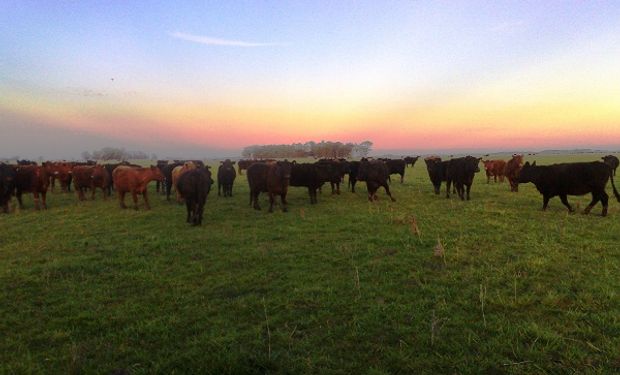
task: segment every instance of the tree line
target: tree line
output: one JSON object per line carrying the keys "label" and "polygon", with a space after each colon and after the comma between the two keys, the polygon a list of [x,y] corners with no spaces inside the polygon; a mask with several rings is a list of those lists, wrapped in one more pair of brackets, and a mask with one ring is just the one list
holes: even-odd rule
{"label": "tree line", "polygon": [[262,145],[253,145],[245,147],[242,152],[243,158],[299,158],[304,157],[327,158],[339,158],[366,157],[371,150],[373,144],[370,140],[359,143],[347,143],[328,141],[315,142],[309,141],[304,143]]}
{"label": "tree line", "polygon": [[[105,147],[91,152],[85,151],[81,153],[81,157],[86,160],[116,160],[145,159],[149,159],[149,156],[145,152],[139,151],[128,151],[123,148]],[[154,161],[157,157],[154,153],[151,157]]]}

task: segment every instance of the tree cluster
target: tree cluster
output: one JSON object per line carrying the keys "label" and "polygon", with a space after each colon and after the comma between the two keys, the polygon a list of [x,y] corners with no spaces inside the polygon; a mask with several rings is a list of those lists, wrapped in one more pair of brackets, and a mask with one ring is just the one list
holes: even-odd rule
{"label": "tree cluster", "polygon": [[245,147],[242,152],[242,156],[246,158],[256,158],[260,159],[267,158],[297,158],[304,157],[327,158],[341,158],[362,157],[367,156],[371,149],[373,143],[369,141],[362,142],[358,144],[327,141],[318,142],[310,141],[305,143],[282,144],[272,145],[254,145]]}
{"label": "tree cluster", "polygon": [[86,160],[118,160],[141,159],[148,159],[148,155],[141,151],[128,151],[123,148],[105,147],[104,148],[91,152],[85,151],[81,153],[82,158]]}

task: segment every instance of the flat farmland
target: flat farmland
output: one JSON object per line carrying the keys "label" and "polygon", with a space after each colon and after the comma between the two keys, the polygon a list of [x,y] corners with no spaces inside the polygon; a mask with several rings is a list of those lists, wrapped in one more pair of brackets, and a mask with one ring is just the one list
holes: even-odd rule
{"label": "flat farmland", "polygon": [[[589,215],[569,214],[556,196],[546,212],[541,211],[542,197],[532,184],[521,185],[519,193],[511,193],[507,182],[487,184],[482,165],[472,188],[471,201],[465,201],[434,194],[422,159],[407,170],[403,185],[393,175],[391,187],[396,201],[391,203],[381,188],[378,202],[368,202],[364,182],[352,193],[343,185],[341,195],[332,195],[325,185],[316,205],[310,205],[306,188],[289,189],[289,212],[268,213],[267,196],[261,195],[262,212],[250,208],[246,176],[237,176],[232,198],[218,197],[215,183],[208,198],[202,227],[192,227],[185,223],[185,206],[166,201],[150,184],[151,211],[120,210],[116,197],[78,202],[75,193],[48,193],[48,211],[34,211],[31,195],[25,197],[26,208],[0,217],[0,373],[33,374],[58,374],[304,373],[337,374],[615,373],[620,371],[620,205],[610,192],[609,216],[602,219],[600,203]],[[538,164],[601,159],[599,154],[525,156]],[[590,196],[568,198],[580,212],[588,204]]]}

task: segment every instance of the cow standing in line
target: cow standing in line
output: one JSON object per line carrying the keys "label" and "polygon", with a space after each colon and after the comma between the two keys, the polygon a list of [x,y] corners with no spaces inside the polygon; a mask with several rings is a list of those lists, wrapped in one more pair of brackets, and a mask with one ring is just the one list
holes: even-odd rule
{"label": "cow standing in line", "polygon": [[23,192],[28,192],[33,193],[35,209],[38,210],[42,207],[43,209],[47,209],[46,200],[46,196],[49,184],[49,176],[45,168],[33,164],[23,165],[18,165],[16,169],[15,184],[15,193],[20,209],[23,208],[22,195]]}
{"label": "cow standing in line", "polygon": [[213,182],[209,168],[210,167],[199,167],[185,172],[179,177],[177,185],[178,190],[184,198],[185,200],[187,212],[186,222],[195,226],[202,224],[203,213],[205,204]]}
{"label": "cow standing in line", "polygon": [[113,172],[114,187],[118,194],[120,207],[124,209],[127,208],[124,202],[125,194],[129,192],[132,196],[134,204],[134,209],[138,210],[138,194],[142,194],[146,210],[151,209],[148,200],[147,188],[150,181],[156,180],[163,181],[163,176],[160,170],[155,166],[144,168],[138,168],[126,166],[118,166]]}
{"label": "cow standing in line", "polygon": [[9,203],[12,195],[15,189],[16,172],[14,167],[0,162],[0,207],[2,207],[4,213],[9,213]]}
{"label": "cow standing in line", "polygon": [[329,181],[329,175],[323,167],[314,163],[297,163],[293,160],[292,164],[290,181],[289,185],[296,187],[307,187],[311,205],[317,203],[317,191],[324,183]]}
{"label": "cow standing in line", "polygon": [[355,193],[355,187],[359,170],[360,162],[358,161],[352,161],[348,162],[348,176],[349,174],[348,182],[348,186],[350,186],[352,194],[353,193]]}
{"label": "cow standing in line", "polygon": [[411,166],[413,168],[415,164],[419,158],[419,156],[414,157],[410,156],[405,156],[403,160],[405,161],[407,167]]}
{"label": "cow standing in line", "polygon": [[504,171],[504,175],[508,180],[510,184],[511,192],[518,192],[519,176],[520,171],[523,165],[523,155],[517,154],[512,155],[512,159],[507,162]]}
{"label": "cow standing in line", "polygon": [[465,156],[467,157],[456,158],[449,161],[448,163],[446,172],[447,176],[447,197],[449,197],[450,185],[452,182],[461,200],[465,200],[465,195],[467,200],[470,200],[470,192],[473,182],[475,174],[480,171],[479,164],[481,158],[477,158],[470,156]]}
{"label": "cow standing in line", "polygon": [[378,160],[369,160],[365,158],[361,159],[357,177],[357,180],[366,182],[367,186],[369,201],[374,201],[378,199],[377,194],[376,194],[379,187],[384,187],[385,191],[392,201],[395,201],[391,193],[387,182],[389,175],[389,170],[385,162]]}
{"label": "cow standing in line", "polygon": [[592,194],[592,200],[584,210],[584,214],[588,214],[595,205],[600,201],[602,205],[602,216],[606,216],[608,211],[608,195],[605,190],[606,183],[610,179],[616,199],[620,202],[620,195],[615,187],[612,170],[607,164],[600,162],[567,163],[544,166],[537,166],[535,162],[531,164],[527,162],[520,171],[519,178],[519,183],[533,183],[543,196],[543,210],[547,209],[549,201],[552,197],[559,196],[562,202],[570,212],[575,212],[567,199],[567,195],[579,195]]}
{"label": "cow standing in line", "polygon": [[[435,156],[425,157],[424,161],[427,167],[427,171],[432,184],[436,195],[440,195],[441,182],[448,182],[447,172],[448,166],[450,161],[442,161],[441,157]],[[446,195],[449,199],[449,186],[446,191]]]}
{"label": "cow standing in line", "polygon": [[222,189],[223,191],[224,197],[232,197],[232,192],[234,181],[236,178],[236,172],[234,166],[235,162],[230,160],[231,159],[227,159],[222,162],[218,168],[217,178],[218,180],[218,196],[220,196]]}
{"label": "cow standing in line", "polygon": [[282,211],[288,212],[286,197],[291,176],[292,162],[285,161],[281,161],[266,163],[261,162],[252,164],[247,171],[247,177],[250,189],[250,203],[256,210],[260,210],[260,206],[258,202],[258,197],[261,192],[266,192],[269,194],[270,204],[269,212],[273,212],[273,208],[276,194],[281,197]]}
{"label": "cow standing in line", "polygon": [[500,183],[504,182],[504,170],[507,163],[503,160],[483,160],[483,162],[487,178],[487,184],[489,184],[492,176],[497,184],[498,178]]}

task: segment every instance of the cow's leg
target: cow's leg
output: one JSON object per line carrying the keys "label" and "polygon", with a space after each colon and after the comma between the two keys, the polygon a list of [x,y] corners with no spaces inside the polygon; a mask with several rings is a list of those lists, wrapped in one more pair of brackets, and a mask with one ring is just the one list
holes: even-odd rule
{"label": "cow's leg", "polygon": [[[221,196],[221,191],[222,185],[218,180],[218,196]],[[224,194],[226,197],[226,190],[224,190]]]}
{"label": "cow's leg", "polygon": [[547,209],[549,201],[551,197],[547,195],[543,195],[543,205],[542,210],[545,211]]}
{"label": "cow's leg", "polygon": [[565,194],[561,194],[560,197],[562,203],[568,208],[569,212],[574,212],[573,208],[572,208],[567,199],[567,195]]}
{"label": "cow's leg", "polygon": [[353,180],[351,183],[351,189],[352,193],[355,193],[355,187],[357,180]]}
{"label": "cow's leg", "polygon": [[336,185],[336,194],[339,195],[340,195],[340,182],[337,182]]}
{"label": "cow's leg", "polygon": [[91,196],[91,200],[95,200],[95,196],[96,188],[94,184],[92,184],[91,187],[92,192]]}
{"label": "cow's leg", "polygon": [[603,190],[601,194],[600,195],[600,199],[603,207],[602,210],[602,214],[600,214],[604,217],[607,216],[608,208],[608,199],[609,197],[605,191]]}
{"label": "cow's leg", "polygon": [[452,182],[449,180],[447,180],[446,183],[446,198],[450,198],[450,194],[451,184]]}
{"label": "cow's leg", "polygon": [[470,200],[470,196],[471,184],[467,184],[465,185],[466,189],[466,199],[469,200]]}
{"label": "cow's leg", "polygon": [[310,203],[313,204],[314,204],[313,193],[313,189],[310,187],[308,187],[308,192],[310,199]]}
{"label": "cow's leg", "polygon": [[186,199],[186,210],[187,212],[186,217],[186,221],[187,223],[191,223],[191,217],[192,207],[190,199]]}
{"label": "cow's leg", "polygon": [[22,192],[21,190],[17,190],[16,193],[16,198],[18,202],[19,208],[21,209],[25,208],[24,207],[22,199]]}
{"label": "cow's leg", "polygon": [[254,209],[257,210],[261,210],[259,203],[259,199],[260,191],[255,191],[252,193],[253,205]]}
{"label": "cow's leg", "polygon": [[404,183],[404,173],[400,174],[401,178],[400,179],[401,184]]}
{"label": "cow's leg", "polygon": [[43,209],[47,209],[46,201],[46,197],[47,191],[42,191],[41,194],[41,199],[42,207]]}
{"label": "cow's leg", "polygon": [[271,213],[273,212],[273,207],[275,199],[274,194],[270,192],[268,193],[269,197],[270,205],[268,212]]}
{"label": "cow's leg", "polygon": [[592,200],[584,210],[583,213],[585,214],[589,214],[591,210],[596,204],[600,199],[601,201],[600,193],[592,191]]}
{"label": "cow's leg", "polygon": [[286,198],[286,193],[283,193],[280,195],[281,197],[282,211],[285,212],[289,211],[288,210],[287,204],[288,205]]}
{"label": "cow's leg", "polygon": [[146,210],[150,210],[150,206],[148,198],[148,190],[145,186],[145,189],[142,194],[145,205]]}
{"label": "cow's leg", "polygon": [[384,187],[387,194],[390,198],[392,202],[395,202],[396,201],[391,194],[389,187],[387,183],[386,183],[382,186]]}
{"label": "cow's leg", "polygon": [[131,192],[132,198],[134,205],[134,209],[137,210],[138,210],[138,194],[136,190],[132,190]]}
{"label": "cow's leg", "polygon": [[40,210],[39,195],[38,191],[35,190],[33,193],[34,203],[35,210]]}
{"label": "cow's leg", "polygon": [[118,197],[120,206],[122,209],[126,209],[127,208],[124,201],[125,197],[125,192],[123,191],[117,190]]}

